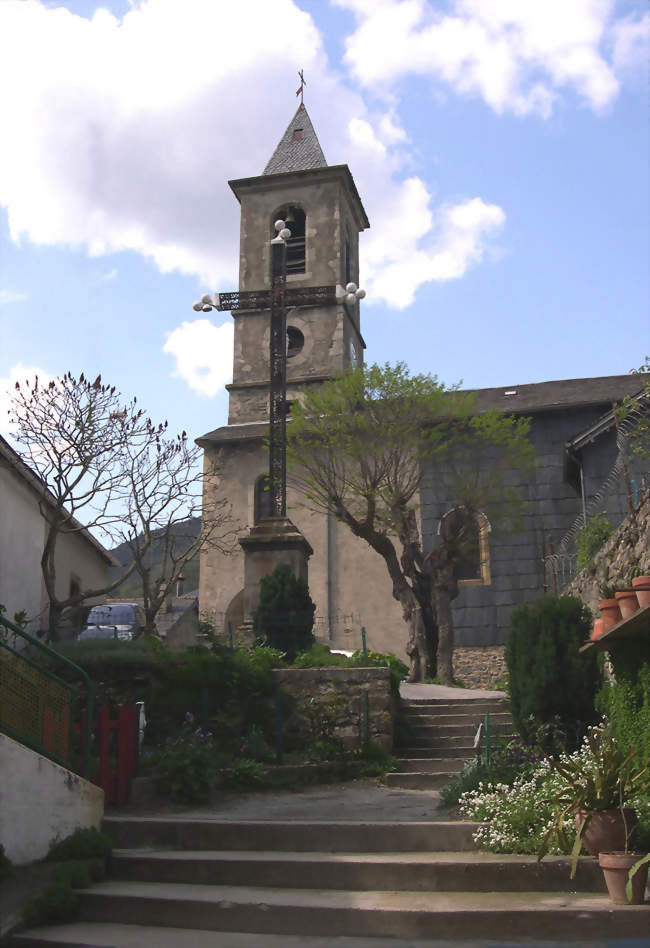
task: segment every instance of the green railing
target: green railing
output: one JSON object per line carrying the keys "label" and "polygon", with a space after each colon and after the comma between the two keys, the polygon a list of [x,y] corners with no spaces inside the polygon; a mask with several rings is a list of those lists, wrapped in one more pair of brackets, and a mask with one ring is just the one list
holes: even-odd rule
{"label": "green railing", "polygon": [[[0,731],[56,762],[85,776],[89,777],[93,708],[93,689],[86,673],[78,666],[4,617],[0,614]],[[74,672],[76,683],[72,684],[56,673],[56,668]],[[75,727],[77,723],[81,747],[79,756],[75,747]]]}

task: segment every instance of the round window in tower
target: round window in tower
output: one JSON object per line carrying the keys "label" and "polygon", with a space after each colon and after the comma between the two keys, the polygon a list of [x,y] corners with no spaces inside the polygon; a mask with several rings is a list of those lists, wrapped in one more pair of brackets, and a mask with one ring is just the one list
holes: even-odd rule
{"label": "round window in tower", "polygon": [[298,328],[291,326],[287,326],[287,358],[290,358],[296,355],[303,349],[305,341],[303,333]]}

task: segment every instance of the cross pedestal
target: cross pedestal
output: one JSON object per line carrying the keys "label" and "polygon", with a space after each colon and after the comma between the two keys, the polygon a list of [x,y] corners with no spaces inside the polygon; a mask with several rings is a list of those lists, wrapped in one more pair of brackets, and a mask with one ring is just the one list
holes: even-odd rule
{"label": "cross pedestal", "polygon": [[239,540],[244,552],[244,621],[252,618],[259,602],[259,589],[261,579],[272,572],[281,563],[287,564],[297,578],[302,579],[308,586],[308,560],[313,552],[311,545],[289,518],[273,516],[262,520],[250,530],[249,534]]}

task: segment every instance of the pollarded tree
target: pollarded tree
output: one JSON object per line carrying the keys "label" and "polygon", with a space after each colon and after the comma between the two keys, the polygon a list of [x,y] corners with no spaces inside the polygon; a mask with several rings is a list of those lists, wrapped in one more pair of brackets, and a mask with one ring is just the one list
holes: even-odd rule
{"label": "pollarded tree", "polygon": [[[498,520],[512,524],[522,505],[515,491],[505,485],[504,470],[532,463],[527,420],[510,418],[499,412],[475,413],[473,395],[446,388],[432,376],[411,376],[404,364],[355,368],[338,379],[307,391],[301,402],[293,407],[288,433],[288,458],[291,479],[312,509],[329,511],[374,549],[385,561],[395,599],[400,603],[409,631],[407,650],[411,661],[410,680],[420,680],[437,673],[444,682],[452,681],[453,628],[450,603],[457,592],[457,568],[472,538],[469,526],[478,510],[488,515],[493,525]],[[462,514],[456,531],[441,534],[439,547],[425,555],[418,517],[421,488],[430,474],[437,488]]]}
{"label": "pollarded tree", "polygon": [[[49,602],[48,635],[55,641],[63,617],[89,600],[113,592],[136,570],[141,580],[148,630],[152,632],[155,615],[188,559],[206,543],[219,543],[226,549],[233,533],[228,504],[212,489],[213,506],[207,527],[189,544],[181,542],[182,524],[198,512],[202,475],[196,471],[199,449],[188,446],[185,433],[174,440],[166,435],[167,423],[153,425],[134,399],[125,403],[116,388],[103,384],[100,376],[92,383],[82,375],[77,380],[69,373],[42,386],[38,380],[17,384],[9,415],[24,456],[43,484],[39,507],[47,527],[40,565]],[[78,533],[98,534],[104,542],[128,542],[133,561],[113,580],[95,588],[76,589],[65,596],[57,588],[57,547],[62,536]],[[149,554],[154,543],[163,549],[162,561],[152,577]]]}

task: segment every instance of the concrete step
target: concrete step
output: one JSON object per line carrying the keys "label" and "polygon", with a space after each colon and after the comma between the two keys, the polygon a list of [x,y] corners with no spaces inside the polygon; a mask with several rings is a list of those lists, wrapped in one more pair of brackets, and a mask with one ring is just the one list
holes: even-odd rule
{"label": "concrete step", "polygon": [[478,713],[505,711],[509,710],[508,702],[504,699],[486,699],[482,698],[453,701],[442,699],[426,698],[422,699],[402,699],[400,703],[403,710],[420,709],[428,709],[437,713]]}
{"label": "concrete step", "polygon": [[[445,725],[462,724],[477,724],[484,721],[485,716],[477,713],[468,713],[440,714],[422,710],[417,712],[408,712],[402,715],[410,725],[427,724]],[[495,723],[508,723],[512,725],[512,716],[508,711],[490,713],[490,724]]]}
{"label": "concrete step", "polygon": [[476,848],[472,838],[478,823],[459,821],[386,822],[369,823],[354,821],[326,822],[290,821],[227,821],[173,818],[106,817],[103,826],[116,848],[125,849],[141,848],[203,851],[207,850],[297,852],[335,852],[472,851]]}
{"label": "concrete step", "polygon": [[409,735],[409,746],[414,747],[428,747],[432,749],[440,748],[448,750],[456,756],[463,756],[467,751],[475,753],[473,749],[473,736],[465,735],[450,736],[443,738],[436,738],[429,736],[422,736],[416,733]]}
{"label": "concrete step", "polygon": [[434,747],[430,742],[417,742],[412,738],[409,746],[397,748],[395,752],[399,753],[400,757],[414,759],[418,758],[425,759],[458,759],[469,760],[476,759],[476,751],[472,744],[467,743],[465,746],[454,746],[442,745],[438,747]]}
{"label": "concrete step", "polygon": [[99,884],[80,894],[80,920],[85,921],[201,929],[205,931],[241,931],[301,935],[420,937],[455,938],[502,937],[555,936],[588,938],[646,936],[650,925],[650,906],[614,906],[606,895],[527,892],[444,892],[319,890],[128,882],[113,881]]}
{"label": "concrete step", "polygon": [[433,791],[441,789],[449,784],[459,771],[454,771],[434,773],[428,772],[402,772],[398,771],[385,774],[383,781],[386,786],[394,789],[417,790]]}
{"label": "concrete step", "polygon": [[[152,926],[80,922],[53,927],[47,926],[14,938],[12,943],[23,948],[48,948],[56,945],[66,948],[170,948],[334,948],[398,948],[450,948],[450,940],[446,938],[406,938],[337,936],[335,942],[330,936],[208,931],[184,928],[164,929]],[[495,941],[487,933],[478,940],[453,939],[453,944],[461,948],[521,948],[523,943],[533,948],[613,948],[614,944],[621,948],[647,948],[648,941],[617,939],[615,943],[601,932],[598,936],[591,934],[587,942],[579,936],[569,939],[560,936],[560,940],[537,936],[534,941],[506,938]]]}
{"label": "concrete step", "polygon": [[161,851],[148,853],[137,850],[117,850],[113,852],[112,875],[121,881],[267,887],[297,889],[343,889],[351,891],[386,890],[424,892],[449,891],[516,891],[520,890],[606,892],[603,875],[596,859],[581,859],[575,881],[569,881],[570,859],[561,857],[552,857],[540,863],[532,856],[503,856],[486,852],[434,853],[293,853],[222,851],[197,853],[193,852]]}
{"label": "concrete step", "polygon": [[[441,740],[450,737],[464,736],[473,740],[478,726],[471,723],[467,724],[460,724],[442,725],[428,722],[409,724],[410,732],[413,736],[424,737],[434,737]],[[508,722],[490,724],[490,734],[500,736],[512,733],[512,722]]]}
{"label": "concrete step", "polygon": [[399,758],[397,761],[397,768],[400,773],[442,773],[447,774],[451,772],[455,774],[461,771],[467,762],[466,758],[459,757],[437,758],[431,758],[421,757],[410,758]]}

